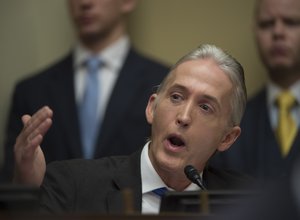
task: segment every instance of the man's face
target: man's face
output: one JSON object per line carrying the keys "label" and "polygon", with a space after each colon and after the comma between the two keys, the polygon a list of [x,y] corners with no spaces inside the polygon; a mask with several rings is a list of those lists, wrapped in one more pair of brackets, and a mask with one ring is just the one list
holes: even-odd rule
{"label": "man's face", "polygon": [[268,69],[272,72],[273,71],[282,69],[285,70],[293,70],[296,68],[300,69],[300,0],[262,0],[259,4],[256,14],[256,18],[255,35],[259,51],[263,61]]}
{"label": "man's face", "polygon": [[232,93],[232,83],[226,74],[210,59],[187,61],[181,64],[171,73],[172,75],[165,88],[157,95],[155,94],[150,97],[146,111],[147,120],[152,126],[151,144],[149,151],[149,156],[156,170],[162,170],[167,173],[182,172],[185,166],[189,164],[194,165],[197,169],[202,170],[207,161],[217,149],[221,151],[226,150],[234,141],[239,134],[241,128],[229,126],[229,120],[231,113],[230,100]]}
{"label": "man's face", "polygon": [[[122,22],[124,22],[124,15],[132,11],[135,5],[135,1],[129,0],[130,1],[120,0],[69,0],[69,5],[70,13],[72,17],[74,23],[81,38],[87,38],[97,36],[103,37],[110,34],[114,31],[121,27]],[[123,31],[122,29],[117,31]]]}

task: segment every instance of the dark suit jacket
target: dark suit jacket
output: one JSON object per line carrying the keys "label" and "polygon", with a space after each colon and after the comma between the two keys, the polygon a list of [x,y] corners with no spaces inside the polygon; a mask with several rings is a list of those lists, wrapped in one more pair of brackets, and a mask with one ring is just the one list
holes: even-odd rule
{"label": "dark suit jacket", "polygon": [[[77,212],[117,213],[123,212],[122,200],[122,190],[130,188],[133,192],[135,209],[137,212],[141,212],[142,194],[141,183],[140,160],[141,151],[138,151],[129,156],[118,156],[110,157],[94,160],[87,160],[79,159],[66,161],[54,162],[48,165],[46,175],[41,190],[41,204],[44,211],[57,213],[64,212]],[[249,183],[249,179],[243,176],[233,172],[226,172],[209,167],[203,171],[203,180],[208,190],[221,190],[236,189],[244,187]]]}
{"label": "dark suit jacket", "polygon": [[294,163],[299,156],[300,148],[300,135],[299,130],[291,149],[286,158],[281,157],[280,149],[270,123],[266,101],[266,90],[263,89],[247,103],[247,107],[241,125],[242,132],[236,143],[227,151],[217,155],[212,159],[211,164],[218,167],[233,169],[245,172],[250,175],[257,177],[264,181],[287,176],[291,170]]}
{"label": "dark suit jacket", "polygon": [[[45,105],[49,106],[54,110],[53,124],[43,140],[42,147],[47,162],[82,157],[82,149],[79,131],[79,125],[77,111],[77,107],[75,101],[73,59],[71,53],[68,56],[40,73],[33,76],[22,81],[17,84],[14,92],[7,125],[5,147],[5,174],[11,174],[13,161],[13,147],[17,136],[22,128],[21,116],[24,114],[33,114],[40,108]],[[102,128],[98,136],[97,146],[95,158],[112,155],[124,155],[129,154],[144,145],[146,139],[150,134],[150,127],[147,123],[145,116],[145,108],[150,94],[154,91],[154,87],[159,85],[168,72],[167,67],[155,61],[138,54],[135,50],[131,49],[121,70],[114,89],[108,103],[104,118],[102,124]]]}

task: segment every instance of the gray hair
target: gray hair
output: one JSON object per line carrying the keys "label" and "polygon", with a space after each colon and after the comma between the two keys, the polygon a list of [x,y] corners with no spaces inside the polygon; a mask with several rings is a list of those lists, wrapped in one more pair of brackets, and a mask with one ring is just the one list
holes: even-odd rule
{"label": "gray hair", "polygon": [[175,69],[182,63],[190,60],[207,59],[209,58],[214,60],[223,72],[228,76],[231,81],[233,85],[233,93],[230,101],[230,105],[232,110],[232,114],[230,120],[233,126],[239,125],[245,110],[247,98],[247,94],[244,75],[244,71],[242,66],[236,59],[226,52],[219,48],[214,45],[207,44],[203,44],[198,47],[187,54],[180,59],[175,64],[171,69],[167,77],[166,77],[158,88],[157,93],[159,93],[164,90],[168,82],[171,77],[171,72]]}

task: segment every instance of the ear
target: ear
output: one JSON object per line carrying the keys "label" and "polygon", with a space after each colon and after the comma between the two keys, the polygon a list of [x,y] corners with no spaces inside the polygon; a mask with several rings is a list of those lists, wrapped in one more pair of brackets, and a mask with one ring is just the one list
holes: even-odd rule
{"label": "ear", "polygon": [[136,7],[137,3],[137,0],[122,0],[122,11],[125,13],[129,13],[133,11]]}
{"label": "ear", "polygon": [[149,124],[152,124],[154,115],[154,112],[156,104],[157,94],[152,94],[149,99],[148,102],[145,113],[146,114],[146,118]]}
{"label": "ear", "polygon": [[239,136],[241,132],[241,128],[238,126],[233,126],[235,127],[231,128],[229,132],[227,132],[223,138],[223,139],[219,147],[218,146],[218,151],[224,151],[228,149],[229,149],[229,148],[236,140]]}

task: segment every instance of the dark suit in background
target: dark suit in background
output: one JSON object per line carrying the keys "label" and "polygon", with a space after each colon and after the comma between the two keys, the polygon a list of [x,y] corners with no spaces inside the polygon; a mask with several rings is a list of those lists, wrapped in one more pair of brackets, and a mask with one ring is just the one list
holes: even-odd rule
{"label": "dark suit in background", "polygon": [[[112,157],[95,160],[76,160],[50,163],[47,167],[47,172],[42,186],[41,201],[42,210],[55,213],[75,212],[102,213],[121,213],[123,210],[122,201],[123,203],[122,191],[128,188],[132,190],[135,209],[138,213],[142,211],[142,196],[140,162],[141,151],[138,151],[129,156]],[[203,180],[208,190],[230,190],[247,187],[249,183],[249,179],[242,175],[235,173],[227,172],[207,167],[203,172]]]}
{"label": "dark suit in background", "polygon": [[276,139],[275,134],[271,127],[270,119],[268,113],[266,97],[266,90],[264,89],[254,97],[248,101],[246,110],[241,123],[241,127],[242,131],[241,135],[229,150],[216,155],[211,159],[210,164],[219,167],[233,169],[241,171],[264,180],[275,179],[287,176],[292,169],[294,163],[300,155],[300,137],[299,130],[291,149],[286,157],[282,157],[278,143]]}
{"label": "dark suit in background", "polygon": [[[13,148],[16,138],[23,126],[21,120],[21,116],[25,114],[31,115],[44,105],[47,105],[54,110],[53,125],[45,137],[41,146],[46,158],[46,162],[75,158],[82,158],[82,149],[79,130],[79,126],[74,89],[74,75],[72,54],[70,54],[54,65],[38,74],[24,80],[18,83],[14,92],[6,132],[4,173],[7,179],[11,176],[14,162],[13,157]],[[146,140],[150,134],[150,127],[147,123],[145,117],[145,109],[148,99],[155,88],[154,87],[160,84],[162,80],[168,72],[168,68],[157,62],[141,55],[131,48],[125,60],[106,108],[104,117],[101,125],[102,128],[98,136],[95,158],[113,155],[124,155],[129,154],[144,145]]]}

